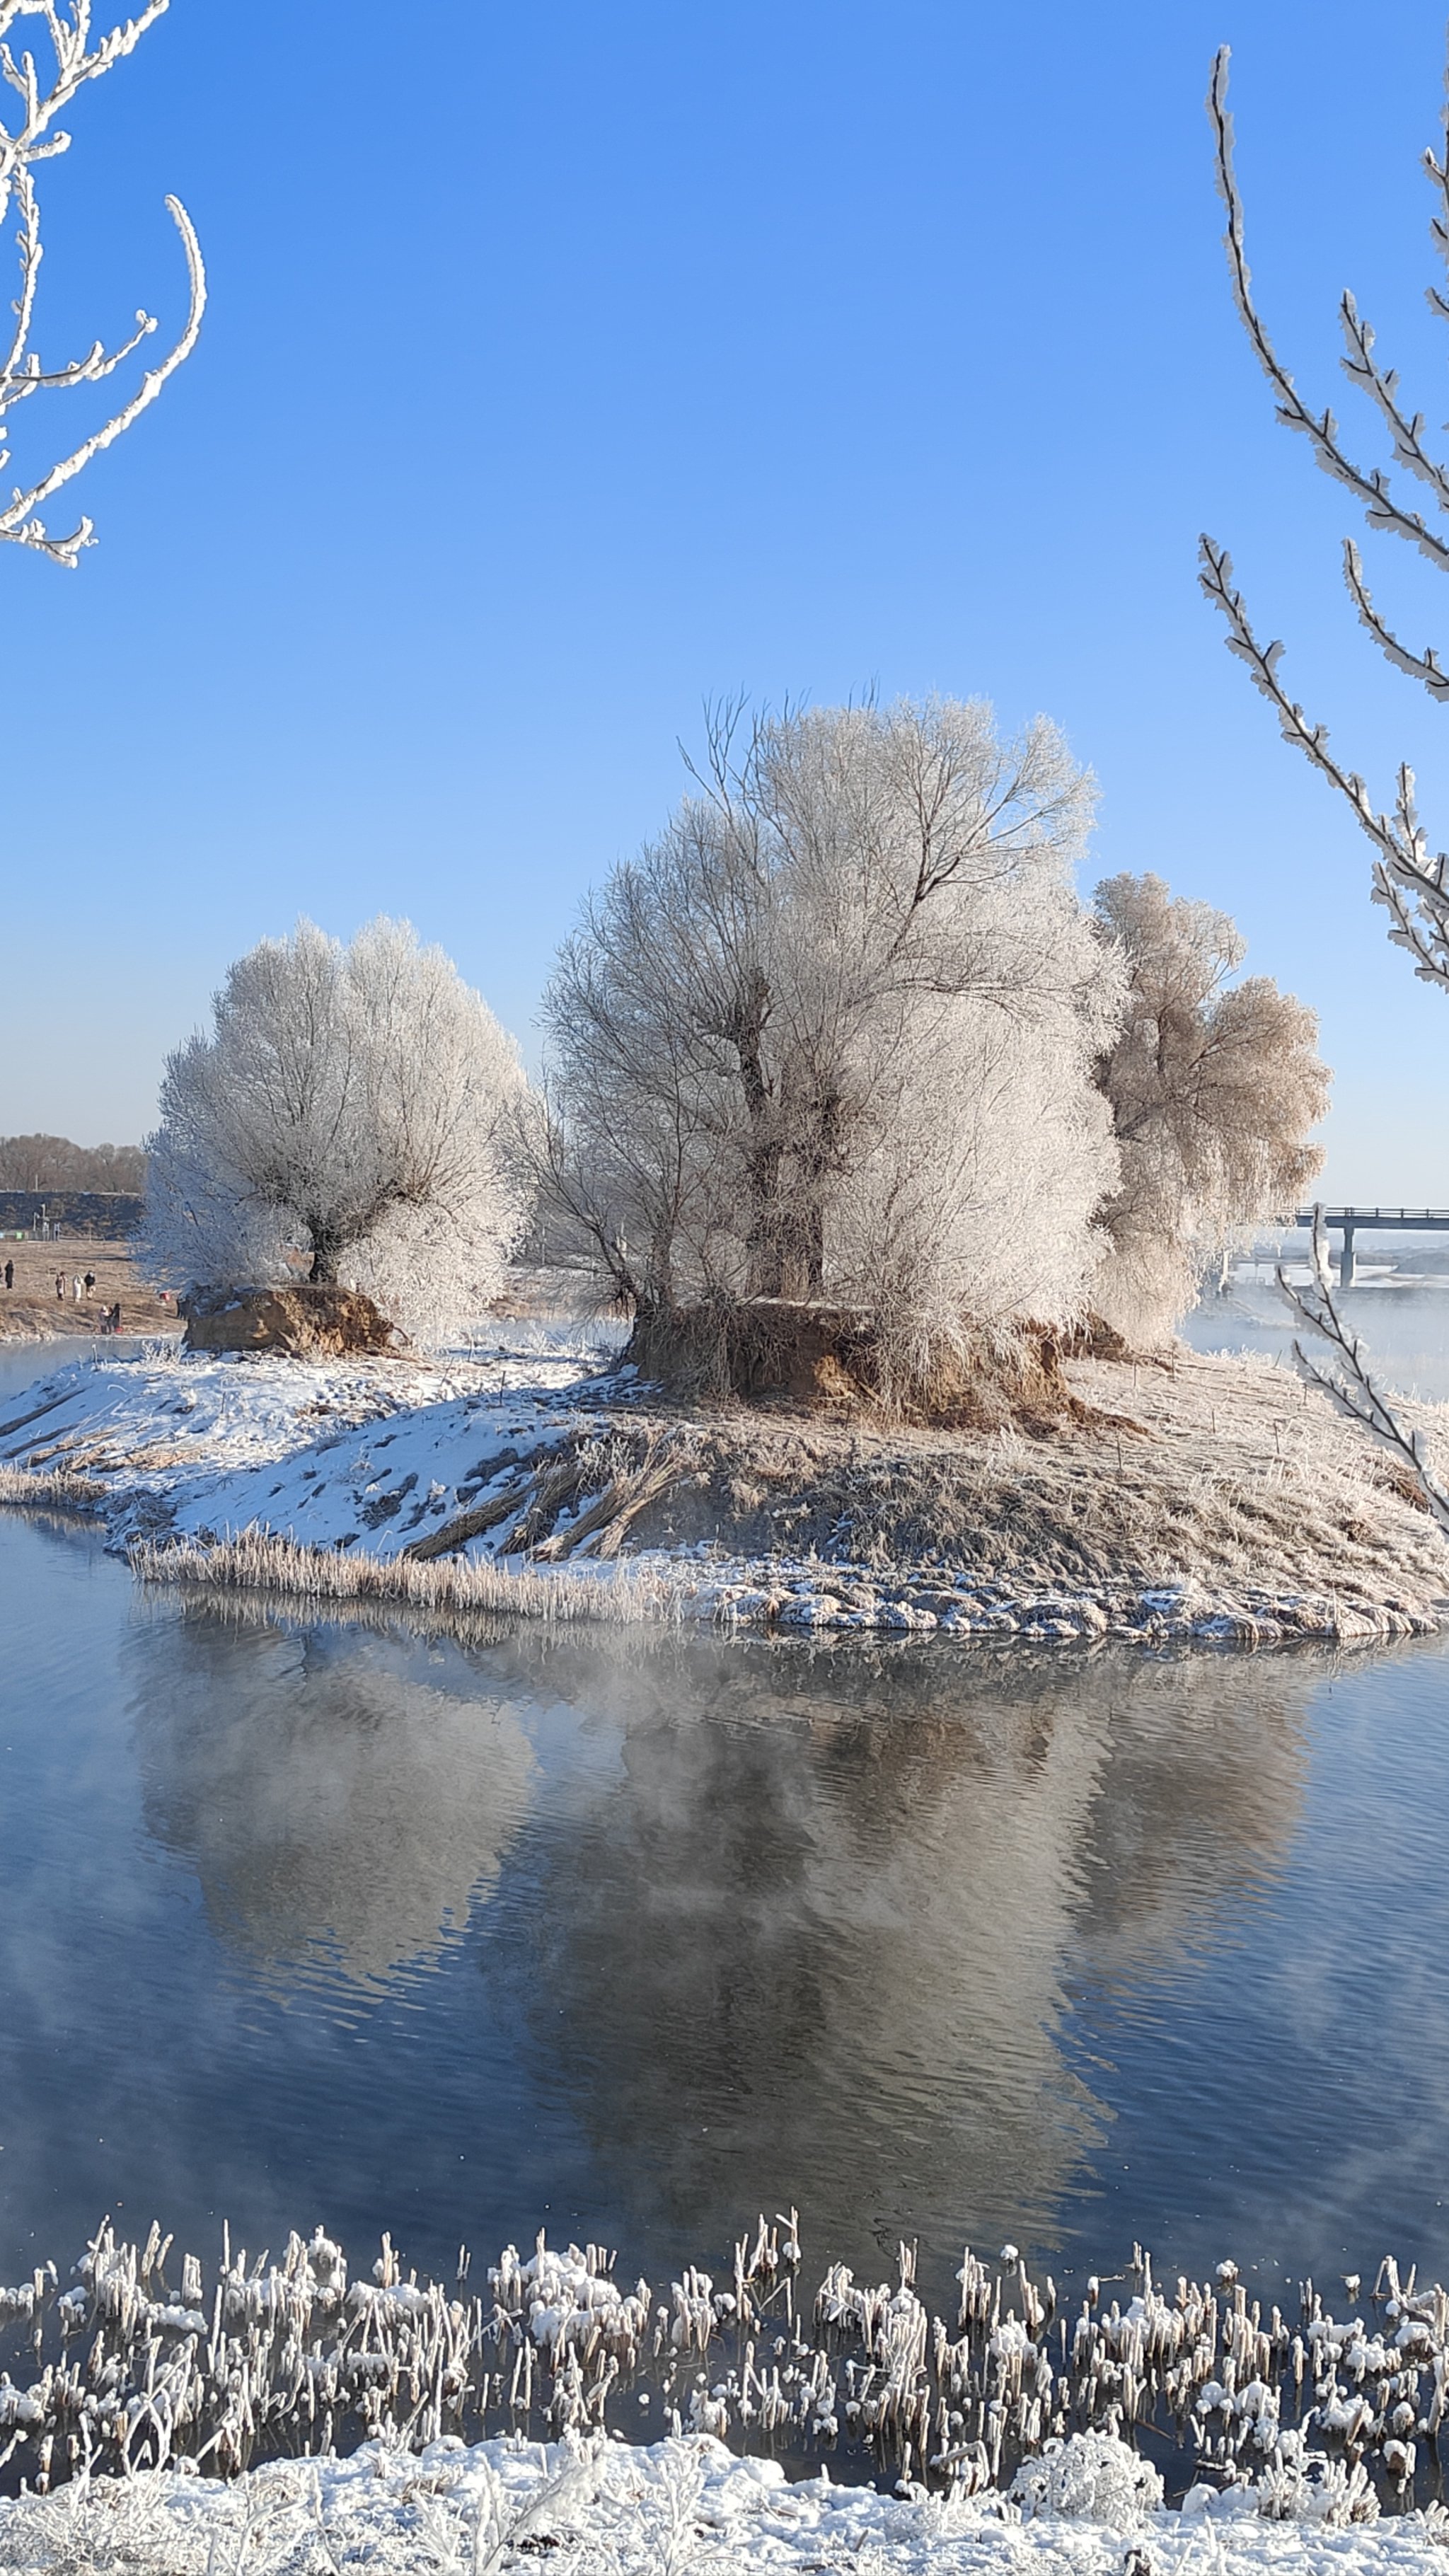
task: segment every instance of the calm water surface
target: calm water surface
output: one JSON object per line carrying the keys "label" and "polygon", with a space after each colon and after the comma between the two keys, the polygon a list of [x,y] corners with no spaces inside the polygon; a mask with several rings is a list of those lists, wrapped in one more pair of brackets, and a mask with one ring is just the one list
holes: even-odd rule
{"label": "calm water surface", "polygon": [[[224,2215],[253,2250],[322,2219],[361,2257],[383,2226],[424,2266],[533,2233],[605,2237],[656,2280],[687,2255],[717,2257],[757,2209],[801,2208],[808,2266],[832,2253],[878,2275],[902,2233],[918,2236],[931,2293],[942,2296],[963,2237],[993,2249],[1006,2235],[1071,2269],[1114,2270],[1140,2237],[1168,2269],[1234,2256],[1265,2278],[1370,2268],[1387,2246],[1449,2275],[1449,1653],[1438,1641],[1366,1655],[1154,1658],[1133,1653],[705,1642],[628,1635],[448,1637],[215,1610],[141,1592],[92,1534],[0,1515],[0,2278],[73,2257],[104,2212],[143,2232],[153,2215],[210,2255]],[[6,1354],[0,1391],[35,1374]]]}

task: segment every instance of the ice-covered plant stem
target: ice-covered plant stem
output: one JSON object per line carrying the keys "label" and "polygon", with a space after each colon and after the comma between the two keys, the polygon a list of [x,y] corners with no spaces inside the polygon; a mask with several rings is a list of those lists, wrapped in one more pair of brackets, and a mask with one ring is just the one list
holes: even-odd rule
{"label": "ice-covered plant stem", "polygon": [[[35,165],[64,154],[73,138],[56,121],[82,88],[129,54],[170,5],[168,0],[150,0],[140,15],[91,40],[92,0],[0,0],[0,78],[19,99],[19,115],[0,123],[0,223],[16,208],[20,280],[8,345],[0,349],[0,469],[9,463],[8,418],[33,394],[100,384],[110,379],[157,329],[156,318],[140,309],[131,335],[112,350],[97,340],[83,358],[47,369],[32,343],[36,297],[43,251]],[[178,197],[165,200],[182,240],[189,276],[189,309],[184,329],[166,356],[143,375],[140,385],[110,417],[0,505],[0,540],[25,546],[72,570],[93,538],[92,521],[84,516],[69,534],[54,537],[40,514],[47,503],[146,411],[195,346],[206,302],[205,272],[194,226]],[[30,51],[13,49],[11,33],[26,17],[43,20],[53,63],[47,80]]]}

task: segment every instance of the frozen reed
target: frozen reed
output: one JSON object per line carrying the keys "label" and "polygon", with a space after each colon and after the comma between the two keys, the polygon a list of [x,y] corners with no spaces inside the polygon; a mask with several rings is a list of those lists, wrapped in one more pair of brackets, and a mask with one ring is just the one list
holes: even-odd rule
{"label": "frozen reed", "polygon": [[1117,2300],[1091,2279],[1074,2316],[1009,2247],[994,2264],[965,2251],[953,2321],[928,2313],[905,2246],[894,2283],[866,2284],[836,2263],[806,2298],[795,2213],[740,2239],[725,2277],[689,2265],[663,2294],[642,2280],[621,2288],[606,2248],[505,2250],[475,2291],[465,2251],[450,2286],[405,2271],[387,2236],[369,2276],[351,2278],[343,2248],[324,2234],[290,2238],[280,2262],[225,2245],[212,2279],[190,2253],[170,2272],[172,2240],[154,2226],[141,2247],[101,2227],[63,2293],[53,2263],[0,2295],[0,2328],[26,2358],[28,2384],[0,2380],[0,2460],[40,2493],[74,2475],[185,2464],[230,2477],[271,2456],[329,2456],[374,2438],[414,2452],[447,2437],[710,2434],[741,2450],[835,2456],[968,2495],[1000,2487],[1077,2434],[1105,2435],[1179,2467],[1179,2484],[1253,2484],[1263,2514],[1358,2522],[1439,2485],[1449,2369],[1449,2298],[1384,2261],[1365,2309],[1338,2323],[1308,2281],[1292,2315],[1250,2299],[1229,2263],[1209,2282],[1157,2287],[1149,2257],[1135,2247]]}
{"label": "frozen reed", "polygon": [[139,1542],[130,1549],[130,1563],[143,1582],[204,1588],[214,1592],[264,1592],[309,1603],[402,1602],[430,1611],[489,1613],[549,1623],[663,1621],[679,1617],[680,1586],[660,1567],[608,1567],[592,1573],[563,1568],[548,1572],[461,1557],[383,1560],[363,1552],[309,1547],[253,1528],[213,1544]]}
{"label": "frozen reed", "polygon": [[0,1466],[0,1504],[34,1508],[47,1506],[88,1513],[98,1512],[109,1499],[108,1488],[93,1478],[72,1471],[58,1470],[31,1472]]}

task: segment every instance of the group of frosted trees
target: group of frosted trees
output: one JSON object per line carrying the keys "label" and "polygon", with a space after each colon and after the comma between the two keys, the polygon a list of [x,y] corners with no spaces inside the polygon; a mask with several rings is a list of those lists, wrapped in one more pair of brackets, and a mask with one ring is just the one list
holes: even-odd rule
{"label": "group of frosted trees", "polygon": [[546,1081],[528,1086],[512,1043],[442,955],[382,921],[344,947],[307,925],[238,961],[216,1001],[214,1032],[189,1039],[169,1060],[151,1166],[149,1253],[178,1286],[310,1277],[365,1288],[410,1333],[433,1338],[478,1310],[532,1215],[636,1317],[643,1351],[726,1378],[732,1318],[830,1313],[870,1340],[874,1391],[903,1406],[1032,1326],[1100,1314],[1136,1340],[1158,1336],[1191,1301],[1202,1253],[1298,1190],[1316,1164],[1304,1134],[1325,1103],[1311,1015],[1260,979],[1230,984],[1242,947],[1222,915],[1169,897],[1159,879],[1115,879],[1085,908],[1072,884],[1090,818],[1090,785],[1046,722],[1003,744],[985,705],[945,700],[718,720],[689,793],[657,841],[614,871],[563,945],[545,998]]}
{"label": "group of frosted trees", "polygon": [[[1072,886],[1091,815],[1090,785],[1046,722],[1004,745],[984,704],[945,701],[805,712],[712,732],[709,758],[663,836],[613,875],[563,949],[544,1004],[550,1065],[545,1184],[637,1316],[668,1319],[761,1300],[823,1301],[871,1320],[883,1392],[916,1389],[1026,1320],[1059,1325],[1093,1309],[1135,1337],[1158,1335],[1192,1300],[1201,1248],[1292,1195],[1316,1165],[1302,1138],[1324,1103],[1311,1017],[1261,983],[1216,993],[1242,954],[1222,917],[1169,902],[1157,880],[1122,881],[1093,913]],[[1206,976],[1176,971],[1193,941],[1187,926],[1217,944]]]}

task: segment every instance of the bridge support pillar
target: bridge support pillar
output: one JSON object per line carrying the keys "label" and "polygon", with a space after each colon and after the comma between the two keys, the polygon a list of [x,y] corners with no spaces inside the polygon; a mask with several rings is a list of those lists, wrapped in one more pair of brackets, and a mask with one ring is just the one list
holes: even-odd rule
{"label": "bridge support pillar", "polygon": [[1355,1227],[1351,1224],[1344,1224],[1339,1267],[1339,1283],[1341,1290],[1351,1288],[1354,1284],[1356,1271],[1355,1248]]}

